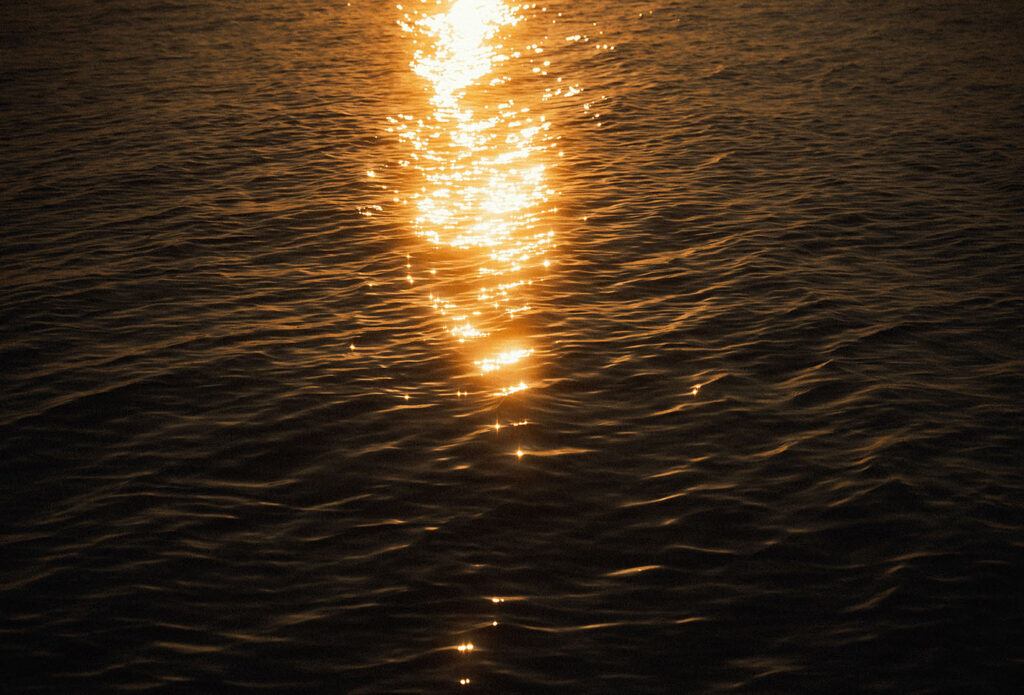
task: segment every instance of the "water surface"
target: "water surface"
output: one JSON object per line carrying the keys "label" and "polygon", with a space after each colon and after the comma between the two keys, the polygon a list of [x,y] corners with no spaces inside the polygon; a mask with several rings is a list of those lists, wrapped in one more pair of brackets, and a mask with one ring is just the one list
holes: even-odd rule
{"label": "water surface", "polygon": [[1014,2],[557,2],[534,6],[480,0],[457,3],[229,2],[44,0],[9,12],[0,29],[3,290],[0,301],[3,658],[7,692],[351,692],[633,693],[1010,692],[1021,672],[1021,556],[1024,227],[1024,33]]}

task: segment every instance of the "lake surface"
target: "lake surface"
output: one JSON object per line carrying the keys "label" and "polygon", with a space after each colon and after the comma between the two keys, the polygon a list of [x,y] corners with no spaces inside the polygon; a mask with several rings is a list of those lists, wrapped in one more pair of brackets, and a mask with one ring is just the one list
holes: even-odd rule
{"label": "lake surface", "polygon": [[5,9],[0,28],[0,220],[0,471],[0,651],[5,692],[668,693],[1011,693],[1024,672],[1024,409],[1024,23],[1013,1],[591,1],[522,5],[486,0],[435,3],[45,0]]}

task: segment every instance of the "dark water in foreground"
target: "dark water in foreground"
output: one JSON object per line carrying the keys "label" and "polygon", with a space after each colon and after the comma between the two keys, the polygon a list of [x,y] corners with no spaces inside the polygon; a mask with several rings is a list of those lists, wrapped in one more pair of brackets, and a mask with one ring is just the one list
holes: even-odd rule
{"label": "dark water in foreground", "polygon": [[[329,2],[43,2],[5,10],[0,29],[2,236],[0,431],[0,647],[5,692],[677,693],[1012,692],[1024,669],[1022,406],[1024,386],[1024,25],[1014,2],[559,2],[524,11],[512,41],[545,46],[551,71],[585,91],[539,104],[562,156],[546,177],[558,203],[540,222],[556,232],[550,266],[518,290],[530,307],[498,328],[532,350],[518,377],[530,388],[502,397],[432,306],[427,292],[476,281],[457,270],[463,256],[431,250],[410,225],[410,143],[388,130],[389,116],[424,113],[423,84],[410,72],[411,42],[392,4]],[[446,264],[449,279],[405,279],[419,264]],[[539,94],[510,61],[508,93]]]}

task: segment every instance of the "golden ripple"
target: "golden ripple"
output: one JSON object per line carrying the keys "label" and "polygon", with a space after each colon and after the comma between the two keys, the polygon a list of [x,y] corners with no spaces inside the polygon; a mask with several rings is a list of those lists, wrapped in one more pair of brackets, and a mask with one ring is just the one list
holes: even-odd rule
{"label": "golden ripple", "polygon": [[[409,228],[423,244],[407,258],[402,276],[409,289],[425,288],[437,320],[460,348],[472,372],[485,381],[472,390],[504,399],[529,389],[532,348],[524,337],[531,332],[522,327],[534,310],[527,293],[552,265],[551,253],[556,244],[553,222],[557,192],[551,174],[558,155],[551,121],[541,108],[552,96],[579,92],[579,86],[559,85],[557,93],[543,84],[551,64],[541,44],[529,41],[523,25],[536,7],[497,0],[458,0],[399,7],[401,29],[410,37],[412,49],[409,67],[422,86],[422,99],[388,118],[388,129],[405,148],[399,164],[405,177],[392,198],[403,208]],[[378,173],[371,168],[366,175],[378,181]],[[455,391],[462,398],[462,384]]]}

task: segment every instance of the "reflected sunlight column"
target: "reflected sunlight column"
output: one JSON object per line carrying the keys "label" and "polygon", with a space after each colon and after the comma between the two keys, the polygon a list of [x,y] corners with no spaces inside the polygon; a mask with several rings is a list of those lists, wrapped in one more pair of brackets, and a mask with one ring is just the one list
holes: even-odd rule
{"label": "reflected sunlight column", "polygon": [[[532,310],[525,292],[550,264],[548,254],[554,245],[554,232],[543,224],[555,210],[550,203],[555,193],[548,182],[548,171],[556,155],[549,120],[533,111],[547,97],[541,80],[549,63],[536,60],[544,50],[538,43],[515,49],[507,47],[528,6],[513,5],[501,0],[460,0],[450,3],[419,3],[417,9],[403,8],[402,28],[411,35],[416,48],[410,68],[424,81],[427,103],[420,115],[399,114],[389,119],[390,128],[409,149],[400,165],[411,170],[417,183],[402,192],[401,202],[409,206],[412,229],[430,247],[429,268],[414,270],[409,263],[408,282],[419,282],[418,275],[429,289],[429,300],[447,332],[453,337],[491,397],[504,399],[528,388],[527,371],[533,348],[528,344],[521,318]],[[502,423],[499,417],[493,427],[524,424],[522,420]]]}

